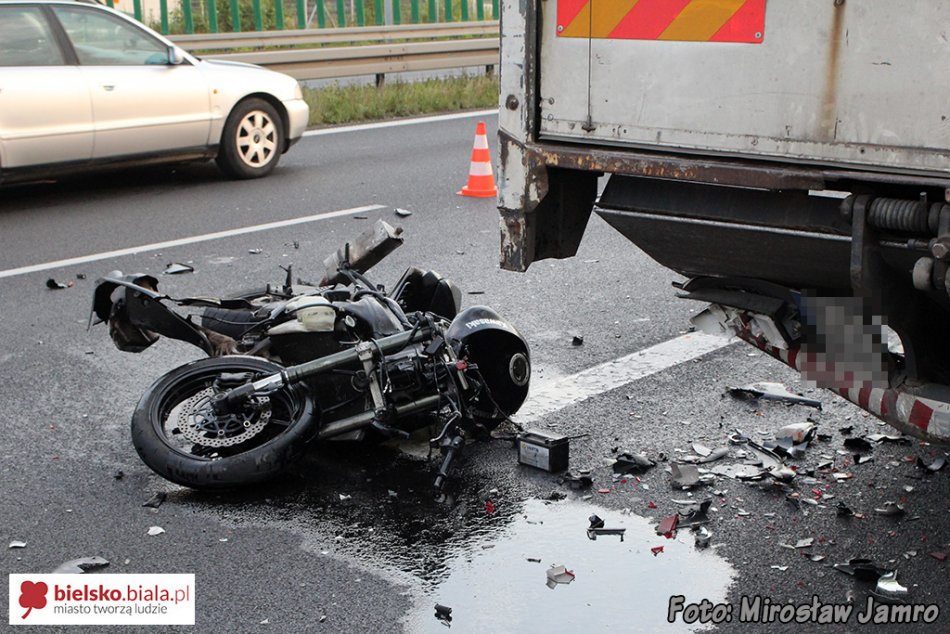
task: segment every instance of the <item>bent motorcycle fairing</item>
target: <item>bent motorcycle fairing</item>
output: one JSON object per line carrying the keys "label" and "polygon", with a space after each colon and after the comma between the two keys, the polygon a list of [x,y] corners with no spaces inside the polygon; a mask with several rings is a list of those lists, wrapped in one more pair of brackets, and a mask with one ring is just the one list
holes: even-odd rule
{"label": "bent motorcycle fairing", "polygon": [[[441,491],[451,464],[468,439],[491,430],[518,410],[527,397],[530,378],[530,355],[526,341],[513,326],[488,307],[474,306],[460,312],[459,288],[435,272],[410,267],[389,293],[369,281],[362,273],[403,242],[398,232],[380,219],[376,226],[326,260],[327,273],[319,284],[295,283],[288,267],[285,284],[240,293],[228,298],[173,298],[158,291],[158,279],[148,275],[124,275],[118,270],[97,281],[92,313],[108,325],[115,345],[122,351],[141,352],[164,335],[200,347],[209,357],[177,367],[153,383],[141,398],[132,417],[132,441],[143,462],[168,480],[197,489],[227,488],[261,482],[274,477],[301,455],[309,442],[336,439],[368,440],[407,437],[412,431],[435,425],[441,432],[431,441],[444,455],[434,485]],[[170,308],[200,309],[199,322]]]}

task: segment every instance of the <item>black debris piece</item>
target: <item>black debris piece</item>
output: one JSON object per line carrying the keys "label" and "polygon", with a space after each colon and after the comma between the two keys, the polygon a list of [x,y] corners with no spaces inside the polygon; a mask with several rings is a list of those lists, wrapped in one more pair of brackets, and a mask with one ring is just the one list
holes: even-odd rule
{"label": "black debris piece", "polygon": [[485,291],[477,290],[475,291],[468,291],[467,294],[472,295],[481,295],[485,294]]}
{"label": "black debris piece", "polygon": [[545,499],[551,501],[558,501],[566,499],[567,495],[564,493],[556,490],[552,490],[546,497]]}
{"label": "black debris piece", "polygon": [[76,559],[65,562],[55,569],[52,574],[81,574],[103,568],[109,565],[108,561],[102,557],[94,556]]}
{"label": "black debris piece", "polygon": [[853,431],[853,425],[849,425],[844,427],[839,428],[839,432],[843,435],[850,435]]}
{"label": "black debris piece", "polygon": [[844,439],[844,447],[853,451],[864,452],[870,452],[873,448],[870,442],[863,438],[859,437],[852,437]]}
{"label": "black debris piece", "polygon": [[157,493],[148,500],[142,504],[143,507],[154,508],[158,509],[167,498],[167,493],[163,492]]}
{"label": "black debris piece", "polygon": [[120,470],[118,470],[113,473],[113,478],[116,480],[121,480],[123,479],[125,475],[124,471]]}
{"label": "black debris piece", "polygon": [[679,510],[678,526],[683,527],[695,527],[710,522],[708,511],[712,501],[710,498],[701,502],[684,507]]}
{"label": "black debris piece", "polygon": [[368,217],[364,215],[354,215],[353,218],[359,220],[364,220],[368,219]]}
{"label": "black debris piece", "polygon": [[582,472],[577,475],[574,475],[570,472],[565,474],[563,481],[569,484],[572,489],[580,489],[592,487],[593,481],[589,474]]}
{"label": "black debris piece", "polygon": [[817,433],[816,436],[817,440],[822,441],[828,441],[832,440],[832,436],[831,434],[823,433]]}
{"label": "black debris piece", "polygon": [[842,517],[853,517],[855,514],[844,502],[839,500],[836,508],[837,516]]}
{"label": "black debris piece", "polygon": [[657,464],[643,454],[626,452],[618,455],[612,466],[613,472],[618,474],[643,473]]}
{"label": "black debris piece", "polygon": [[822,405],[820,401],[793,393],[784,386],[778,383],[766,382],[758,382],[740,387],[732,387],[727,389],[729,394],[738,398],[772,400],[789,404],[800,404],[821,409]]}
{"label": "black debris piece", "polygon": [[893,571],[882,568],[874,564],[872,560],[865,558],[855,558],[850,560],[847,564],[834,564],[833,568],[862,581],[877,582],[883,576]]}
{"label": "black debris piece", "polygon": [[584,337],[583,336],[575,335],[572,339],[572,345],[575,346],[579,346],[583,345],[584,341]]}
{"label": "black debris piece", "polygon": [[188,265],[180,263],[169,263],[166,268],[163,272],[163,274],[168,275],[172,275],[188,273],[194,272],[194,268]]}
{"label": "black debris piece", "polygon": [[917,462],[918,467],[932,472],[936,472],[942,469],[946,463],[946,457],[941,456],[929,463],[924,462],[922,458],[918,457]]}
{"label": "black debris piece", "polygon": [[86,274],[82,273],[77,273],[76,276],[77,279],[81,280],[85,280],[86,278]]}
{"label": "black debris piece", "polygon": [[58,282],[54,278],[49,278],[46,282],[47,289],[56,290],[66,289],[73,285],[73,282],[64,283]]}
{"label": "black debris piece", "polygon": [[435,617],[440,621],[447,625],[450,625],[452,618],[451,613],[453,608],[439,604],[434,605],[435,613]]}
{"label": "black debris piece", "polygon": [[588,527],[592,529],[599,528],[603,528],[605,523],[604,520],[595,514],[592,514],[589,518],[590,526]]}
{"label": "black debris piece", "polygon": [[526,558],[528,562],[535,563],[541,563],[542,560],[539,558],[529,557],[527,558]]}

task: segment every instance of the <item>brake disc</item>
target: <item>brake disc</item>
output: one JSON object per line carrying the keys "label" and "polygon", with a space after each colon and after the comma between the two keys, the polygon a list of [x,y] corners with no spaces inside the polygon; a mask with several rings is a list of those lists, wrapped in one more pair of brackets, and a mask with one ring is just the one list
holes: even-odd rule
{"label": "brake disc", "polygon": [[264,396],[252,397],[241,412],[219,415],[214,412],[211,405],[211,399],[215,392],[214,388],[208,388],[197,393],[192,397],[181,403],[177,421],[177,425],[183,437],[196,444],[209,447],[226,447],[242,443],[252,438],[262,431],[271,417],[270,399]]}

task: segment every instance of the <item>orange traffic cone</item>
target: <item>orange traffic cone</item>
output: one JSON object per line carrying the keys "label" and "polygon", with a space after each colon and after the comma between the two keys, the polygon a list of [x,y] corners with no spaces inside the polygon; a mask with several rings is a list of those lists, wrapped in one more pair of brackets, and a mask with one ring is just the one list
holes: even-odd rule
{"label": "orange traffic cone", "polygon": [[467,185],[463,186],[461,190],[456,193],[459,195],[477,197],[493,197],[498,195],[493,176],[486,131],[485,122],[478,122],[477,125]]}

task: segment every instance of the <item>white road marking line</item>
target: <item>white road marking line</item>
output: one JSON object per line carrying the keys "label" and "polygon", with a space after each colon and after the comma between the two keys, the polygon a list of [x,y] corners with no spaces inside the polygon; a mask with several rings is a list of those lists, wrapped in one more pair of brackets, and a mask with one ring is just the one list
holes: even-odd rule
{"label": "white road marking line", "polygon": [[118,257],[180,246],[252,233],[324,220],[344,216],[388,208],[384,205],[370,205],[312,215],[194,236],[83,256],[32,265],[0,271],[0,279],[35,272],[53,269]]}
{"label": "white road marking line", "polygon": [[404,119],[400,119],[364,124],[318,129],[304,132],[303,137],[318,136],[375,129],[455,120],[466,118],[497,116],[498,108],[493,109],[450,114]]}
{"label": "white road marking line", "polygon": [[609,361],[574,374],[547,382],[537,389],[532,388],[528,399],[513,419],[521,425],[532,423],[550,414],[599,394],[609,391],[730,345],[738,340],[694,332],[676,338],[640,351]]}

